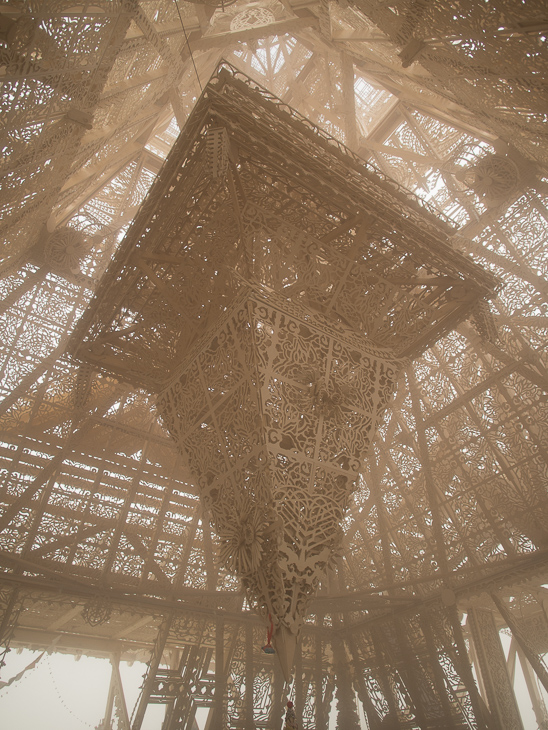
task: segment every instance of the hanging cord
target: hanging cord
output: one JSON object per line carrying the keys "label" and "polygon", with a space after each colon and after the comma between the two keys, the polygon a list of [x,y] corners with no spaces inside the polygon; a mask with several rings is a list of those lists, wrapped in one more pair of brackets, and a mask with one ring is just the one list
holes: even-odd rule
{"label": "hanging cord", "polygon": [[49,654],[46,659],[46,664],[54,687],[59,700],[66,711],[75,719],[83,725],[89,728],[93,727],[90,723],[84,720],[75,713],[66,703],[57,684],[56,680],[53,673],[51,663],[50,663]]}
{"label": "hanging cord", "polygon": [[267,644],[262,647],[263,652],[270,654],[274,654],[275,652],[274,648],[272,647],[271,642],[272,637],[274,628],[272,619],[271,614],[269,614],[270,624],[267,634]]}
{"label": "hanging cord", "polygon": [[198,82],[199,87],[201,92],[203,92],[203,88],[200,80],[196,65],[191,47],[190,46],[188,37],[183,21],[182,17],[177,0],[174,0],[182,27],[189,52],[194,68]]}

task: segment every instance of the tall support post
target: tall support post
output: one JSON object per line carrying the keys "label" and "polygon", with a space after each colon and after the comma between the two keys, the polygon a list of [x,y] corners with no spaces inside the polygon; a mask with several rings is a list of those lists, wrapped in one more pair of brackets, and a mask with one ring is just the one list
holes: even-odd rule
{"label": "tall support post", "polygon": [[346,145],[352,150],[356,150],[358,145],[358,139],[356,119],[354,82],[354,68],[353,59],[346,53],[342,52],[341,55],[343,103],[345,124]]}
{"label": "tall support post", "polygon": [[253,645],[253,626],[249,621],[246,625],[246,653],[245,676],[245,726],[246,730],[255,730],[254,717],[254,668]]}
{"label": "tall support post", "polygon": [[[440,502],[440,496],[436,485],[432,468],[426,435],[426,430],[421,410],[419,388],[413,368],[409,368],[407,372],[412,400],[412,411],[416,422],[417,440],[425,478],[426,491],[432,515],[432,532],[436,549],[435,558],[438,563],[441,575],[447,580],[450,574],[445,543],[444,539],[442,513]],[[491,722],[474,679],[462,631],[458,609],[455,603],[447,607],[447,616],[452,627],[456,651],[455,656],[460,676],[469,694],[474,713],[481,728],[491,728]]]}
{"label": "tall support post", "polygon": [[114,704],[115,688],[115,680],[114,673],[112,670],[111,676],[107,698],[104,717],[100,722],[98,726],[97,730],[109,730],[112,725],[112,713]]}
{"label": "tall support post", "polygon": [[362,665],[359,655],[356,650],[354,642],[350,639],[347,643],[352,659],[350,666],[351,670],[351,674],[354,681],[359,698],[362,704],[368,725],[371,730],[381,730],[381,720],[372,702],[360,668]]}
{"label": "tall support post", "polygon": [[302,642],[299,642],[296,649],[295,656],[295,670],[294,674],[295,678],[295,709],[298,726],[302,726],[302,716],[304,695],[303,690],[303,678],[302,655]]}
{"label": "tall support post", "polygon": [[[379,487],[380,482],[377,472],[376,458],[371,460],[371,468],[373,477],[371,491],[374,498],[378,513],[379,526],[384,563],[387,578],[391,585],[387,594],[392,598],[399,594],[394,586],[394,571],[392,561],[388,523],[385,505]],[[397,619],[393,624],[404,663],[409,670],[405,678],[406,689],[409,693],[417,723],[421,728],[425,726],[424,713],[420,695],[414,675],[413,661],[409,647],[406,632],[401,623]],[[397,712],[394,705],[392,712]]]}
{"label": "tall support post", "polygon": [[426,728],[428,725],[423,699],[426,694],[425,688],[419,686],[417,679],[417,675],[421,670],[415,651],[409,639],[409,636],[401,622],[397,618],[394,623],[395,634],[400,645],[400,650],[404,665],[407,670],[404,675],[406,688],[411,698],[417,724],[422,728]]}
{"label": "tall support post", "polygon": [[[188,651],[188,647],[181,650],[175,649],[170,654],[170,669],[177,670],[181,673],[184,662],[184,658]],[[169,728],[170,723],[173,715],[177,698],[173,697],[166,704],[164,720],[162,727],[162,730]]]}
{"label": "tall support post", "polygon": [[223,723],[225,703],[225,687],[226,683],[224,651],[224,630],[225,626],[223,616],[218,616],[216,622],[215,661],[215,692],[213,709],[211,715],[211,722],[208,721],[208,726],[213,730],[220,730],[224,727]]}
{"label": "tall support post", "polygon": [[455,728],[455,722],[454,711],[450,701],[445,683],[444,674],[440,664],[436,645],[428,616],[420,615],[420,622],[422,631],[430,657],[432,670],[432,677],[435,690],[439,698],[445,715],[444,719],[448,730]]}
{"label": "tall support post", "polygon": [[159,628],[155,644],[153,649],[138,705],[132,727],[132,730],[140,730],[146,711],[149,701],[150,696],[155,680],[157,671],[161,661],[165,646],[171,627],[173,620],[173,613],[169,612],[164,618]]}
{"label": "tall support post", "polygon": [[354,683],[351,671],[352,663],[348,661],[344,644],[344,640],[337,636],[331,642],[333,650],[333,668],[336,678],[336,686],[337,730],[359,730],[360,724],[357,712],[355,697]]}
{"label": "tall support post", "polygon": [[114,700],[116,704],[120,730],[130,730],[130,720],[127,708],[123,686],[119,669],[119,656],[111,658],[112,670],[112,674],[114,681],[115,694],[114,695]]}
{"label": "tall support post", "polygon": [[548,727],[548,713],[543,699],[541,695],[530,664],[522,651],[518,646],[517,651],[531,701],[536,720],[539,728]]}
{"label": "tall support post", "polygon": [[[323,691],[323,660],[322,641],[321,634],[317,633],[315,637],[316,649],[314,686],[315,684],[315,716],[316,730],[326,730],[326,719],[324,714]],[[318,616],[318,623],[320,626],[323,622],[323,616]]]}
{"label": "tall support post", "polygon": [[178,676],[182,678],[178,694],[174,701],[166,706],[166,714],[164,722],[162,726],[162,730],[175,730],[180,727],[180,722],[183,717],[185,721],[184,728],[191,726],[191,716],[193,712],[193,704],[189,692],[189,687],[192,683],[192,678],[199,676],[199,650],[198,646],[187,647],[181,652],[181,656],[177,666]]}
{"label": "tall support post", "polygon": [[495,730],[491,716],[480,694],[473,675],[470,660],[467,651],[459,615],[456,605],[447,607],[448,617],[452,626],[454,639],[456,647],[454,654],[455,665],[458,671],[464,685],[469,694],[471,702],[479,727],[491,730]]}
{"label": "tall support post", "polygon": [[[487,703],[487,696],[486,691],[480,671],[478,670],[476,673],[478,685],[479,690],[481,698]],[[469,641],[469,654],[472,666],[477,667],[479,666],[479,662],[473,641]]]}
{"label": "tall support post", "polygon": [[468,613],[468,618],[477,657],[490,711],[497,725],[508,730],[524,730],[513,689],[508,673],[504,654],[492,612],[488,610],[477,608],[471,608]]}
{"label": "tall support post", "polygon": [[378,680],[380,685],[389,710],[388,714],[395,727],[399,727],[399,716],[397,702],[393,692],[393,682],[391,677],[387,671],[387,662],[382,648],[383,644],[382,638],[374,630],[370,633],[377,661],[377,666]]}
{"label": "tall support post", "polygon": [[274,674],[273,699],[270,710],[269,719],[270,726],[277,728],[282,725],[283,707],[284,709],[287,699],[287,692],[281,668],[278,662],[274,662],[273,667]]}
{"label": "tall support post", "polygon": [[515,677],[515,673],[517,653],[518,646],[516,641],[513,636],[512,638],[506,663],[508,674],[512,686],[514,685]]}
{"label": "tall support post", "polygon": [[[393,624],[404,665],[407,670],[403,676],[404,681],[412,703],[416,721],[421,728],[427,726],[426,712],[424,704],[424,686],[418,687],[424,683],[417,681],[416,674],[422,672],[413,647],[410,633],[402,622],[396,619]],[[371,460],[371,472],[373,477],[371,487],[371,492],[374,497],[378,513],[379,526],[384,563],[387,578],[391,585],[388,589],[388,595],[392,598],[396,598],[399,594],[394,582],[394,572],[391,547],[391,540],[389,532],[389,521],[386,511],[386,507],[379,487],[380,481],[377,468],[376,458]],[[450,709],[445,720],[450,728],[452,720]]]}
{"label": "tall support post", "polygon": [[517,622],[499,597],[493,593],[491,597],[501,615],[507,624],[516,640],[521,650],[531,665],[545,689],[548,693],[548,671],[534,650],[530,647]]}

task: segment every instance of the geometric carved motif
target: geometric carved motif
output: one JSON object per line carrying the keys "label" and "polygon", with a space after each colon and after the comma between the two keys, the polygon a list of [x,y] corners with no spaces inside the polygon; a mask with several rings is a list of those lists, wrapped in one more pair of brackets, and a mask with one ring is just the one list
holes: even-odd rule
{"label": "geometric carved motif", "polygon": [[56,230],[49,236],[44,246],[44,254],[47,264],[55,271],[57,271],[67,276],[80,273],[80,261],[86,255],[87,251],[81,232],[74,229],[64,227]]}
{"label": "geometric carved motif", "polygon": [[516,191],[519,183],[519,172],[515,163],[507,157],[495,154],[487,156],[481,159],[471,168],[463,172],[460,178],[481,197],[489,204],[499,204],[505,201]]}
{"label": "geometric carved motif", "polygon": [[273,12],[267,8],[258,6],[256,7],[247,8],[235,15],[231,21],[230,26],[230,31],[240,31],[262,26],[271,23],[275,21],[275,16]]}
{"label": "geometric carved motif", "polygon": [[340,541],[342,519],[381,414],[390,399],[399,367],[469,315],[480,300],[491,297],[498,282],[451,247],[446,230],[420,202],[239,72],[225,67],[209,82],[120,248],[73,340],[77,356],[119,377],[158,394],[158,407],[165,423],[192,470],[220,542],[220,560],[241,576],[250,600],[274,626],[273,640],[287,678],[308,601]]}
{"label": "geometric carved motif", "polygon": [[109,621],[112,613],[112,605],[110,601],[101,597],[97,597],[89,600],[84,606],[82,610],[82,616],[87,624],[93,627],[101,625]]}
{"label": "geometric carved motif", "polygon": [[222,177],[226,172],[228,161],[229,145],[226,130],[222,127],[218,128],[212,128],[208,130],[206,137],[206,148],[211,177],[215,179]]}
{"label": "geometric carved motif", "polygon": [[392,392],[398,363],[381,351],[368,347],[364,340],[344,326],[292,304],[270,292],[250,287],[241,293],[218,325],[188,354],[173,382],[158,397],[157,406],[172,436],[185,451],[192,471],[199,476],[201,497],[221,540],[220,556],[223,563],[239,574],[257,605],[274,619],[276,628],[299,634],[308,601],[342,535],[341,523],[378,419]]}

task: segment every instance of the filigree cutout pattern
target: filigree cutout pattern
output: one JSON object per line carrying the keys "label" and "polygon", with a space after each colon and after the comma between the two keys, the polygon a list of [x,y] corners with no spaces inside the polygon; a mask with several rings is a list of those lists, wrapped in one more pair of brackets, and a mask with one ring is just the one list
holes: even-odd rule
{"label": "filigree cutout pattern", "polygon": [[275,626],[274,638],[287,678],[309,600],[341,541],[341,524],[381,416],[393,392],[403,356],[415,355],[472,311],[485,296],[492,296],[496,281],[451,248],[445,232],[414,198],[365,164],[333,140],[235,70],[222,68],[206,89],[81,324],[76,340],[78,357],[159,393],[157,407],[197,480],[219,542],[223,563],[240,574],[251,600]]}

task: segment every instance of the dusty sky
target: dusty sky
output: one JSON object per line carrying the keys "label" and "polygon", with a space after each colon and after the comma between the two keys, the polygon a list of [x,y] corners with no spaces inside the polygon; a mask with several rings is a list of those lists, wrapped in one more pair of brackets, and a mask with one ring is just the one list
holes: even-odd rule
{"label": "dusty sky", "polygon": [[[96,728],[104,715],[110,679],[110,664],[107,659],[100,659],[83,656],[78,660],[71,656],[60,654],[51,654],[43,657],[36,667],[25,674],[22,679],[0,692],[0,729],[5,730],[83,730]],[[136,702],[146,665],[136,662],[131,666],[121,661],[120,669],[128,711],[130,715]],[[2,672],[2,680],[6,681],[26,666],[41,653],[24,650],[18,655],[14,650],[9,653],[6,666]],[[164,709],[155,705],[147,714],[142,730],[160,730]]]}

